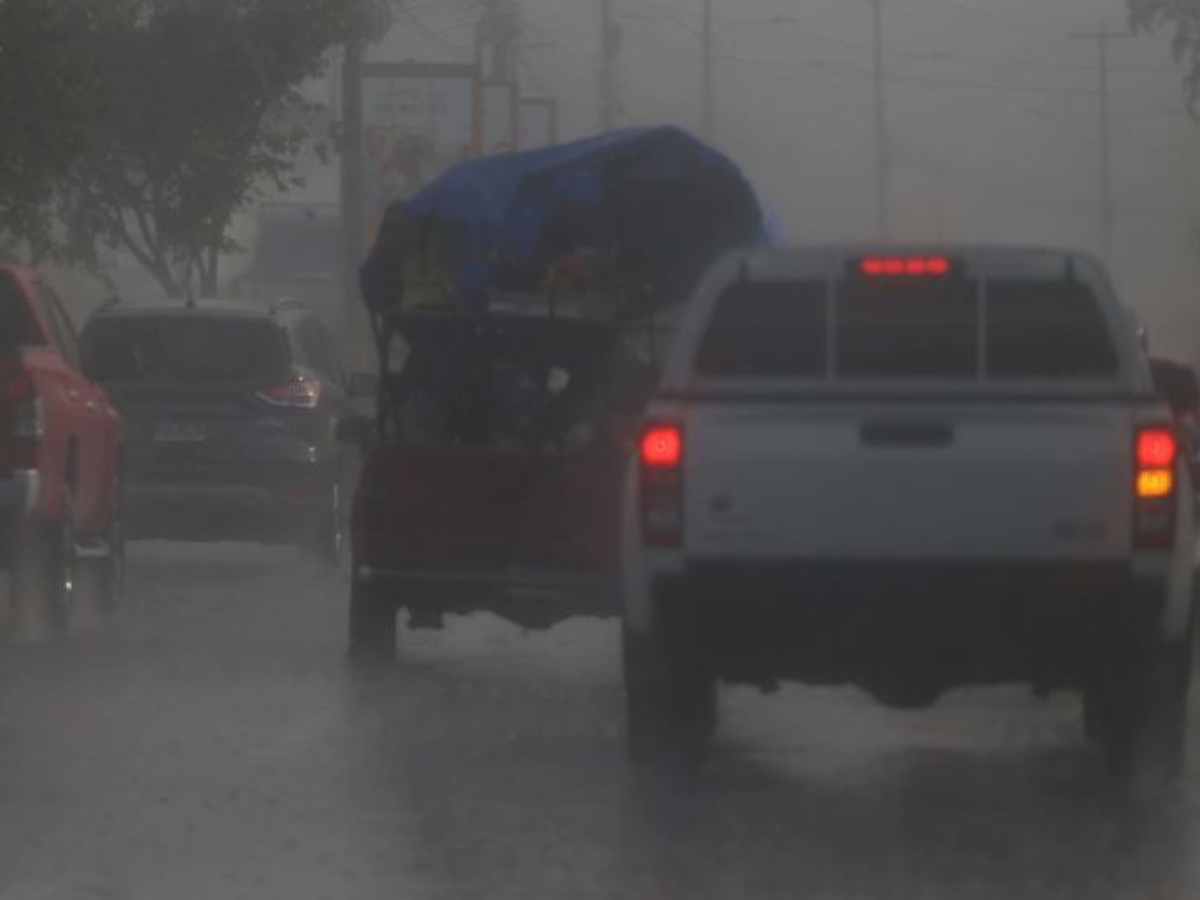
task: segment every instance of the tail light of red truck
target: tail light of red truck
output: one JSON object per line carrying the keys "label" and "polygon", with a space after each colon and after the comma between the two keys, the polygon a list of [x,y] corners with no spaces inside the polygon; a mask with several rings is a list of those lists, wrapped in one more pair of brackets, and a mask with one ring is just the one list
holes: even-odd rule
{"label": "tail light of red truck", "polygon": [[1137,550],[1168,550],[1174,545],[1177,514],[1178,481],[1176,471],[1179,455],[1179,444],[1175,429],[1169,426],[1155,426],[1139,429],[1135,443],[1135,505],[1134,542]]}
{"label": "tail light of red truck", "polygon": [[682,544],[684,507],[683,496],[683,473],[684,451],[682,427],[673,423],[654,423],[644,429],[639,445],[640,472],[639,477],[640,506],[643,540],[648,546],[662,548],[676,548]]}

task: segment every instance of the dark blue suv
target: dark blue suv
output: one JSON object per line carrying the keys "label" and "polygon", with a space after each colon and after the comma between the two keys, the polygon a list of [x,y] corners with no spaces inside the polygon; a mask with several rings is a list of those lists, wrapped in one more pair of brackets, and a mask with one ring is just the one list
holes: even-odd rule
{"label": "dark blue suv", "polygon": [[112,301],[93,316],[83,331],[84,354],[93,373],[109,392],[125,419],[125,528],[130,538],[206,541],[242,540],[276,544],[293,543],[315,561],[336,566],[342,546],[345,460],[335,437],[337,419],[352,412],[346,379],[334,345],[322,322],[298,303],[282,301],[269,309],[217,302],[134,305]]}

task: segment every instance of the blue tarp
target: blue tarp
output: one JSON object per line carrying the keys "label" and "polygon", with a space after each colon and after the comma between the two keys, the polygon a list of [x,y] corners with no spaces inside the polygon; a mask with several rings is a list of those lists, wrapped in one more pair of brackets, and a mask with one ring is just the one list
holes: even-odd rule
{"label": "blue tarp", "polygon": [[459,291],[470,308],[481,308],[499,268],[514,269],[537,264],[552,255],[589,242],[588,228],[605,228],[645,259],[660,292],[676,293],[688,289],[712,258],[731,247],[772,242],[770,219],[741,170],[725,156],[678,128],[661,127],[628,129],[559,146],[465,162],[450,169],[404,205],[404,215],[416,219],[434,218],[457,225],[466,245],[460,250]]}

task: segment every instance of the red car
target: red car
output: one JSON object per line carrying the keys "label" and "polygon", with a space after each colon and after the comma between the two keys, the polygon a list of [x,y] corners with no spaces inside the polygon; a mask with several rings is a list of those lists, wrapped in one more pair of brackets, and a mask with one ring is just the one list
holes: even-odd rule
{"label": "red car", "polygon": [[9,571],[15,628],[36,631],[45,624],[59,631],[67,626],[76,583],[86,584],[101,603],[114,603],[124,561],[119,514],[121,421],[102,389],[86,378],[74,329],[57,296],[39,272],[16,266],[0,266],[0,566]]}

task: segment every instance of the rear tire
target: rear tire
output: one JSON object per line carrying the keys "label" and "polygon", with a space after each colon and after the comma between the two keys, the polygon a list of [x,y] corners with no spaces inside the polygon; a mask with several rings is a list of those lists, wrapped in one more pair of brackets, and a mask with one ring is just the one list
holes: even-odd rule
{"label": "rear tire", "polygon": [[1121,787],[1141,796],[1157,796],[1172,789],[1181,777],[1185,759],[1188,701],[1192,667],[1192,628],[1184,639],[1168,642],[1161,640],[1146,627],[1127,649],[1109,684],[1095,691],[1085,701],[1085,719],[1088,727],[1103,747],[1110,772]]}
{"label": "rear tire", "polygon": [[631,762],[637,767],[691,767],[702,761],[707,742],[718,725],[716,680],[699,665],[671,652],[657,638],[637,636],[625,631],[623,638],[627,708],[627,750]]}
{"label": "rear tire", "polygon": [[46,630],[59,635],[64,634],[69,628],[75,588],[74,536],[65,515],[64,521],[52,526],[27,525],[19,540],[11,576],[12,600],[18,622],[17,629],[36,635]]}
{"label": "rear tire", "polygon": [[353,578],[348,616],[349,657],[352,663],[367,665],[387,664],[395,661],[398,606],[395,602],[381,597],[363,585],[358,578]]}
{"label": "rear tire", "polygon": [[77,562],[77,593],[86,596],[96,610],[106,615],[114,614],[120,604],[121,590],[124,583],[126,569],[125,550],[120,484],[118,484],[115,495],[117,499],[112,523],[104,540],[109,552],[106,557],[81,559]]}

